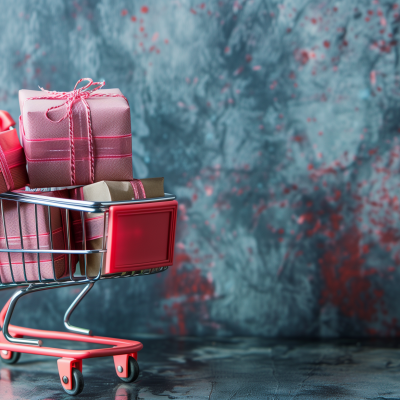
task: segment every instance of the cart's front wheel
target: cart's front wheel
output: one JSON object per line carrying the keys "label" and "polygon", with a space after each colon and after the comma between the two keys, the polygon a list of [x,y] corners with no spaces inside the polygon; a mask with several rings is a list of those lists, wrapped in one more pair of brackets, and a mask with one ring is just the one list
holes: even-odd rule
{"label": "cart's front wheel", "polygon": [[[14,352],[2,350],[0,352],[1,359],[3,363],[9,364],[13,364],[17,363],[21,355],[22,354],[18,352]],[[11,357],[10,355],[11,352]]]}
{"label": "cart's front wheel", "polygon": [[131,357],[129,357],[128,362],[128,375],[126,378],[120,377],[119,378],[124,382],[129,383],[133,382],[138,378],[140,371],[139,366],[135,358]]}
{"label": "cart's front wheel", "polygon": [[73,381],[72,390],[67,389],[63,386],[64,391],[68,394],[72,396],[75,396],[81,393],[84,387],[84,379],[82,374],[79,369],[73,368],[72,371],[72,377]]}

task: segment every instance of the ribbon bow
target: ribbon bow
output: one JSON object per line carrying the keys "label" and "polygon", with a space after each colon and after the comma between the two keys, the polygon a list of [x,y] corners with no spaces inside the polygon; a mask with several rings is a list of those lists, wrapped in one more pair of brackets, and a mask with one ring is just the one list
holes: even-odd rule
{"label": "ribbon bow", "polygon": [[[73,91],[67,92],[48,91],[39,86],[40,89],[48,94],[47,96],[35,97],[29,98],[25,100],[42,100],[46,99],[53,100],[61,99],[66,100],[63,104],[48,108],[45,115],[48,120],[55,123],[58,123],[68,118],[69,122],[69,134],[71,149],[71,185],[74,186],[76,181],[75,172],[75,151],[73,129],[73,120],[72,116],[74,102],[82,101],[86,109],[87,124],[88,130],[89,155],[90,163],[90,179],[92,184],[94,181],[94,167],[93,144],[92,127],[90,113],[90,108],[87,102],[87,98],[110,97],[121,97],[128,102],[125,96],[118,94],[112,94],[94,93],[105,85],[105,82],[93,82],[93,80],[89,78],[81,78],[76,84]],[[48,113],[53,110],[66,106],[66,112],[60,119],[55,121],[50,119]],[[86,85],[80,88],[76,88],[82,81],[89,81]]]}

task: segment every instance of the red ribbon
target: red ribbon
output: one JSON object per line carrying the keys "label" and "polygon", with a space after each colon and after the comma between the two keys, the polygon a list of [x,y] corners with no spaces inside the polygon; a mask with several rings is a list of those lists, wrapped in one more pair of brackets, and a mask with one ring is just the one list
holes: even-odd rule
{"label": "red ribbon", "polygon": [[138,199],[145,199],[146,197],[144,187],[141,181],[137,179],[135,179],[129,182],[131,183],[134,193],[136,201]]}
{"label": "red ribbon", "polygon": [[[48,96],[27,98],[26,100],[39,100],[48,99],[52,100],[57,99],[65,99],[66,101],[61,105],[48,108],[46,112],[46,117],[50,122],[58,123],[68,118],[69,122],[69,135],[71,146],[71,185],[74,186],[76,181],[75,176],[75,153],[73,129],[72,108],[75,102],[82,101],[86,109],[89,145],[90,173],[90,179],[92,184],[94,181],[94,168],[93,145],[92,129],[90,113],[90,108],[86,100],[87,98],[110,97],[121,97],[128,102],[125,96],[117,94],[110,94],[94,93],[105,85],[105,82],[93,82],[93,80],[89,78],[81,78],[76,84],[73,91],[67,92],[48,91],[40,87],[41,90],[48,93]],[[52,110],[63,107],[66,106],[66,112],[59,120],[54,121],[49,118],[48,113]],[[88,81],[89,83],[82,87],[77,89],[77,86],[83,81]],[[92,85],[95,88],[88,90]]]}

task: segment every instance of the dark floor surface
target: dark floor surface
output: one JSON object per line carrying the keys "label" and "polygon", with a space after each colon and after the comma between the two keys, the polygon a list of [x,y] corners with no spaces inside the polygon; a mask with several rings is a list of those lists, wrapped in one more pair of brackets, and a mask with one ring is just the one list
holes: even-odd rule
{"label": "dark floor surface", "polygon": [[[142,340],[144,348],[139,354],[140,376],[134,384],[123,384],[116,376],[112,358],[85,360],[82,368],[86,386],[77,399],[260,399],[400,399],[400,342],[361,342],[350,340],[317,342],[286,340],[268,340],[245,338],[206,340],[194,338],[170,339],[148,338]],[[2,364],[0,374],[0,399],[73,399],[63,392],[59,380],[55,358],[23,354],[18,364],[11,366]]]}

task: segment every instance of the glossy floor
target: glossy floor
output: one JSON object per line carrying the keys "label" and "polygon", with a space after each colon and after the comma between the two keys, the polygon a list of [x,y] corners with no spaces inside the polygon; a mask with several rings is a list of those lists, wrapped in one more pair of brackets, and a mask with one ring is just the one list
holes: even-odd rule
{"label": "glossy floor", "polygon": [[[139,354],[140,376],[134,384],[123,384],[116,376],[112,358],[85,360],[83,368],[85,387],[77,399],[235,399],[400,399],[400,348],[396,342],[389,343],[346,341],[323,342],[277,341],[238,338],[223,340],[204,340],[192,338],[177,339],[141,339],[145,347]],[[56,359],[23,354],[18,364],[11,366],[3,364],[0,373],[0,399],[73,399],[62,391],[56,365]]]}

